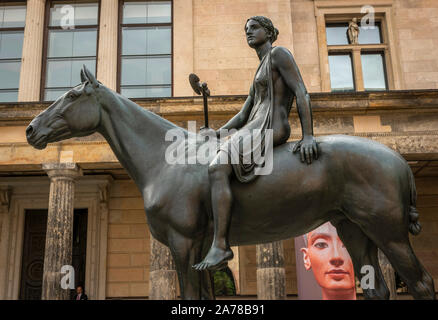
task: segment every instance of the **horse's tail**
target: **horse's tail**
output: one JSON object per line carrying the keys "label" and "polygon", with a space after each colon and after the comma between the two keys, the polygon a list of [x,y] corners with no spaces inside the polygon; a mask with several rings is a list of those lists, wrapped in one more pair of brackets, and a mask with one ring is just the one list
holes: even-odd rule
{"label": "horse's tail", "polygon": [[418,221],[419,217],[419,214],[416,208],[416,204],[417,196],[416,187],[414,177],[412,171],[408,165],[409,184],[410,192],[409,220],[409,232],[414,235],[418,235],[422,229],[421,225]]}

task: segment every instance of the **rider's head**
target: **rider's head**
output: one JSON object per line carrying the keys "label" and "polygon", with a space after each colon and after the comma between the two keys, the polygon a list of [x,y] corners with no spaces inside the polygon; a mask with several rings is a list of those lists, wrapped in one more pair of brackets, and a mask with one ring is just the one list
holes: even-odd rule
{"label": "rider's head", "polygon": [[[257,32],[252,26],[256,27],[260,26],[264,33],[264,37],[269,40],[271,44],[275,42],[279,33],[278,29],[274,27],[273,23],[269,18],[262,16],[253,16],[246,21],[245,27],[245,31],[247,36],[248,44],[253,47],[253,42],[262,39],[257,39],[258,35]],[[254,37],[255,39],[250,39]]]}

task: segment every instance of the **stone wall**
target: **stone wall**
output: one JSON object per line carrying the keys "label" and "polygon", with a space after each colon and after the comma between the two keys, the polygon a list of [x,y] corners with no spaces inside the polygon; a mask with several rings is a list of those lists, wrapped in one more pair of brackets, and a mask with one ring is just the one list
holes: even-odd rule
{"label": "stone wall", "polygon": [[438,1],[430,0],[398,0],[394,1],[395,13],[395,27],[398,37],[398,45],[400,49],[400,63],[403,74],[406,89],[438,89],[438,60],[436,54],[438,47]]}
{"label": "stone wall", "polygon": [[194,63],[194,70],[202,80],[208,82],[213,95],[242,94],[247,94],[253,79],[255,71],[260,63],[254,50],[248,47],[245,36],[244,27],[246,21],[249,17],[257,15],[264,15],[269,17],[280,32],[276,45],[282,45],[293,51],[290,0],[253,1],[241,0],[225,1],[219,0],[194,0],[193,5]]}
{"label": "stone wall", "polygon": [[110,195],[109,208],[108,243],[107,266],[107,297],[144,297],[148,295],[149,289],[149,259],[150,245],[149,238],[150,236],[143,207],[143,201],[139,192],[133,182],[129,180],[116,180],[112,186]]}
{"label": "stone wall", "polygon": [[314,11],[314,5],[313,1],[303,0],[291,0],[291,9],[293,33],[294,57],[299,68],[308,92],[320,92],[321,90],[320,64],[318,50],[318,42],[316,22]]}
{"label": "stone wall", "polygon": [[438,218],[438,177],[425,177],[423,178],[417,178],[416,182],[418,197],[417,206],[420,216],[419,220],[422,226],[422,230],[418,236],[410,236],[413,248],[416,254],[426,269],[432,276],[434,279],[435,287],[435,291],[438,291]]}

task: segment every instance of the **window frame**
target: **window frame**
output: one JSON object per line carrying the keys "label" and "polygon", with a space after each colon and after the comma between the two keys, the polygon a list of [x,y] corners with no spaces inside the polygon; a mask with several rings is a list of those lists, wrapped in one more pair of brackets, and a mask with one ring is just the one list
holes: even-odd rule
{"label": "window frame", "polygon": [[[13,32],[22,31],[23,33],[23,42],[22,46],[24,43],[24,35],[26,23],[27,11],[27,1],[6,1],[0,5],[1,7],[20,6],[24,6],[26,9],[26,14],[25,18],[24,25],[23,27],[14,27],[0,28],[0,32]],[[20,87],[21,67],[22,62],[23,52],[21,52],[21,56],[18,58],[9,58],[1,59],[0,57],[0,62],[6,61],[13,62],[19,62],[20,64],[19,81],[17,88],[10,88],[0,89],[0,92],[4,92],[14,90],[16,89],[17,93],[17,102],[18,100],[18,95]],[[2,101],[1,101],[1,103],[7,103]],[[16,101],[15,102],[11,102],[11,103],[15,103]]]}
{"label": "window frame", "polygon": [[[328,64],[328,49],[326,35],[326,23],[345,22],[351,21],[352,17],[362,18],[365,14],[361,13],[362,6],[367,5],[373,5],[374,9],[375,21],[381,23],[381,35],[382,41],[386,46],[384,49],[384,60],[386,68],[387,90],[400,90],[404,88],[403,75],[399,59],[399,51],[397,45],[393,19],[393,6],[390,0],[382,2],[379,0],[360,1],[346,5],[345,3],[334,0],[315,0],[314,4],[318,41],[319,62],[320,70],[321,92],[331,92],[330,74]],[[374,45],[370,43],[364,51],[376,51]],[[355,66],[355,70],[358,70],[362,77],[362,69]],[[356,92],[364,91],[362,82],[362,88],[358,88]]]}
{"label": "window frame", "polygon": [[45,101],[46,80],[47,76],[48,45],[49,43],[49,30],[62,30],[62,27],[53,26],[49,26],[50,20],[50,10],[53,3],[61,3],[65,2],[67,4],[74,2],[79,3],[98,3],[97,25],[81,25],[75,26],[75,30],[78,29],[85,29],[96,28],[97,35],[96,38],[96,53],[95,74],[97,75],[98,62],[99,48],[100,24],[101,0],[47,0],[46,3],[44,18],[44,33],[42,61],[41,73],[40,94],[40,101]]}
{"label": "window frame", "polygon": [[[379,44],[356,44],[330,45],[326,42],[328,56],[335,54],[350,53],[352,58],[353,75],[355,91],[374,91],[372,90],[366,90],[363,77],[362,66],[362,61],[361,59],[362,53],[366,53],[373,52],[382,54],[385,60],[388,49],[388,45],[383,31],[382,30],[383,21],[381,16],[376,15],[375,23],[379,25],[379,30],[381,41]],[[348,18],[326,17],[324,29],[325,33],[328,25],[345,25],[355,17],[360,21],[363,15],[353,15]],[[381,91],[388,91],[389,89],[387,77],[386,63],[384,63],[384,76],[386,89]],[[331,78],[330,81],[330,91],[337,92],[336,90],[332,90],[331,85]]]}
{"label": "window frame", "polygon": [[[361,61],[361,68],[362,66],[362,55],[367,55],[367,54],[371,55],[374,54],[378,55],[377,54],[382,56],[382,61],[384,73],[384,78],[386,89],[384,90],[377,90],[380,91],[388,91],[389,89],[388,76],[386,59],[384,51],[378,51],[380,50],[375,51],[371,50],[363,50],[360,55]],[[376,91],[374,90],[367,90],[365,87],[364,91],[371,92]],[[363,76],[362,79],[363,83],[365,83]],[[361,71],[362,73],[362,68]]]}
{"label": "window frame", "polygon": [[[122,49],[122,31],[124,27],[148,27],[167,26],[171,28],[171,50],[170,54],[171,66],[171,73],[170,77],[171,81],[170,88],[171,86],[171,93],[170,97],[174,96],[174,0],[119,0],[118,17],[118,30],[117,53],[117,82],[116,91],[121,94],[121,89]],[[171,2],[171,19],[170,23],[154,23],[132,24],[123,24],[123,7],[125,2]],[[141,98],[134,98],[137,99],[145,99],[168,98],[166,97],[145,97]]]}
{"label": "window frame", "polygon": [[[354,67],[353,54],[351,51],[335,51],[333,52],[329,52],[328,57],[330,56],[343,55],[349,55],[350,57],[352,73],[353,86],[353,90],[348,90],[344,91],[340,90],[332,90],[331,88],[331,92],[339,93],[340,92],[355,92],[357,91],[356,76],[356,72]],[[330,65],[329,68],[330,70]]]}

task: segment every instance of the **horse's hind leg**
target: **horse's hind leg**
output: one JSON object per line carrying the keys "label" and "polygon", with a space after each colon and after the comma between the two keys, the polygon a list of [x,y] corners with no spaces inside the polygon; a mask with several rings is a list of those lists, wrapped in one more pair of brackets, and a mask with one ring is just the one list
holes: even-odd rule
{"label": "horse's hind leg", "polygon": [[[406,220],[406,210],[400,205],[401,201],[392,201],[379,208],[369,208],[366,210],[356,210],[357,215],[353,216],[361,223],[361,227],[366,235],[381,249],[388,259],[395,270],[407,284],[410,292],[415,299],[435,299],[434,286],[432,277],[429,275],[415,255],[410,244],[408,234],[409,230],[409,226]],[[368,218],[372,215],[373,219]]]}
{"label": "horse's hind leg", "polygon": [[376,245],[370,240],[358,226],[352,222],[346,219],[337,222],[333,221],[332,223],[336,228],[338,234],[348,251],[352,260],[356,276],[360,279],[362,278],[361,269],[364,265],[369,265],[374,268],[375,280],[374,288],[363,288],[364,297],[367,299],[389,299],[389,292],[379,265]]}
{"label": "horse's hind leg", "polygon": [[213,276],[210,270],[204,270],[199,273],[203,274],[201,276],[201,300],[211,300],[215,299],[214,290],[214,285]]}
{"label": "horse's hind leg", "polygon": [[435,296],[433,279],[430,275],[424,268],[414,253],[409,241],[408,234],[405,238],[398,241],[389,241],[385,243],[381,242],[380,247],[387,257],[396,271],[407,284],[409,291],[415,299],[429,299],[434,300]]}

